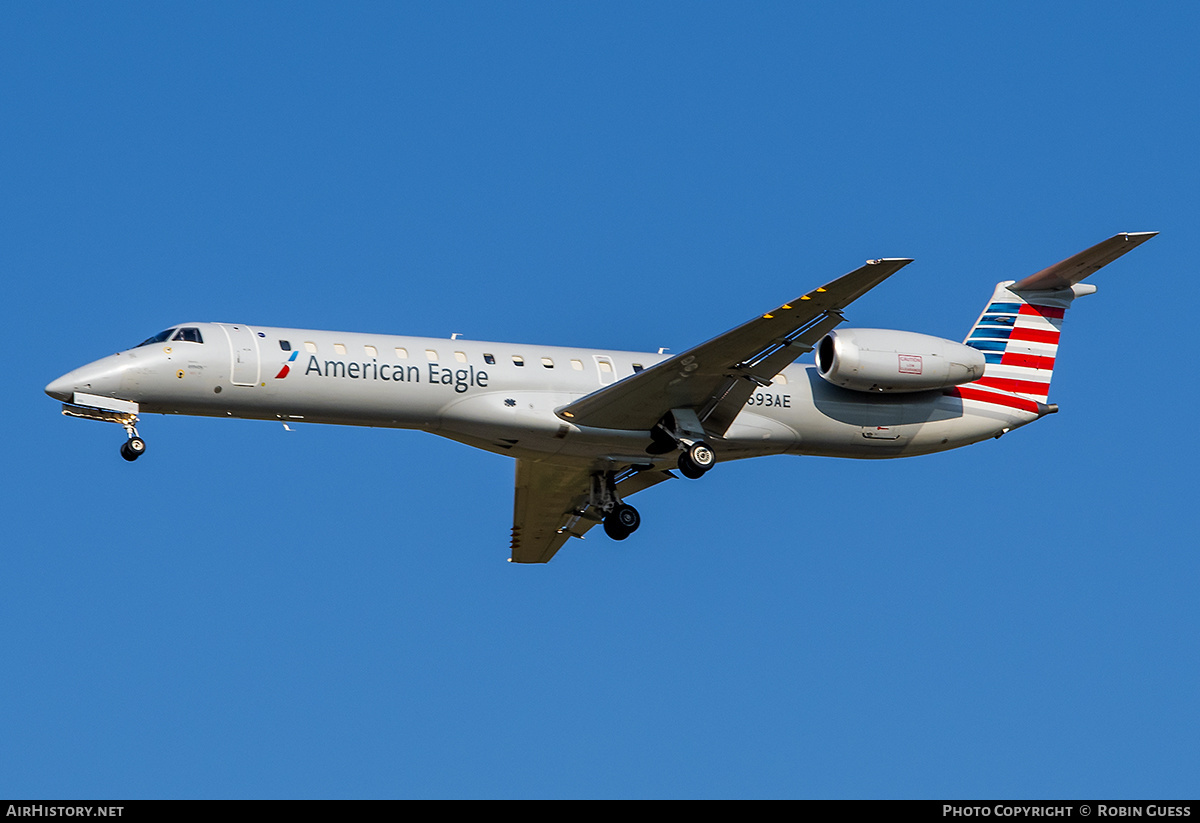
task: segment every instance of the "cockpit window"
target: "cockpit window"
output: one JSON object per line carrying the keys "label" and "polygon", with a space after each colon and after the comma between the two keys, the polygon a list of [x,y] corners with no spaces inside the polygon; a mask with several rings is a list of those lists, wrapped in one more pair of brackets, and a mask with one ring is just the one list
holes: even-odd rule
{"label": "cockpit window", "polygon": [[176,329],[172,328],[161,332],[145,340],[136,347],[140,347],[160,343],[169,340]]}
{"label": "cockpit window", "polygon": [[176,341],[185,341],[199,343],[203,342],[199,328],[186,327],[180,329],[173,339]]}

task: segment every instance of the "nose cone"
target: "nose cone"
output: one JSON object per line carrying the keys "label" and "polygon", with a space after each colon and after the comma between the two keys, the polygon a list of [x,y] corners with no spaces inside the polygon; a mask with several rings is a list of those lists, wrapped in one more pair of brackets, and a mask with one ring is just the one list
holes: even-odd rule
{"label": "nose cone", "polygon": [[45,387],[45,391],[49,396],[64,402],[71,402],[75,391],[109,397],[116,397],[121,387],[122,377],[126,368],[132,364],[129,355],[117,354],[102,359],[73,370],[55,380]]}
{"label": "nose cone", "polygon": [[73,372],[72,372],[53,381],[45,387],[45,393],[55,399],[64,402],[70,402],[74,392],[74,382],[72,378]]}

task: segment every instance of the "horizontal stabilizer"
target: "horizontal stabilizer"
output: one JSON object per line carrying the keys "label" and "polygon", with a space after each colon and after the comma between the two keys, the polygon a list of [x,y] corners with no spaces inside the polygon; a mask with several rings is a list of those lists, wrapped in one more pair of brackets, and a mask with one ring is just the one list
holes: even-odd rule
{"label": "horizontal stabilizer", "polygon": [[1008,287],[1012,291],[1053,290],[1069,288],[1083,279],[1154,236],[1157,232],[1121,233],[1019,281]]}

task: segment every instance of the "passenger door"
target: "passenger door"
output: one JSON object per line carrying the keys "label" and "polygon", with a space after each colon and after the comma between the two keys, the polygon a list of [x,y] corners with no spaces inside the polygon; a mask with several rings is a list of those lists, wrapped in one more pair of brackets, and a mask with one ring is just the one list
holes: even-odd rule
{"label": "passenger door", "polygon": [[233,385],[244,386],[256,386],[260,381],[260,369],[258,339],[256,334],[249,326],[218,324],[225,333],[229,342],[231,354],[231,364],[230,381]]}

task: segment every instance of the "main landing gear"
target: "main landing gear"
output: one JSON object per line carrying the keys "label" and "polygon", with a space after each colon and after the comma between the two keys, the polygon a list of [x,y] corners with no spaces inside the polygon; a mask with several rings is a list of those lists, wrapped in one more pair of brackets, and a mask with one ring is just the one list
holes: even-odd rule
{"label": "main landing gear", "polygon": [[677,449],[681,451],[677,464],[681,474],[690,479],[699,479],[716,464],[716,456],[713,449],[705,442],[706,432],[695,411],[691,409],[673,409],[650,431],[652,443],[646,450],[651,455],[665,455]]}
{"label": "main landing gear", "polygon": [[606,534],[614,540],[624,540],[640,526],[640,515],[636,509],[630,505],[622,503],[617,505],[604,519],[603,524]]}
{"label": "main landing gear", "polygon": [[[716,465],[716,454],[705,440],[706,432],[695,411],[691,409],[673,409],[650,431],[651,443],[646,449],[647,454],[665,456],[676,450],[680,452],[677,463],[679,471],[688,479],[699,479]],[[616,473],[609,471],[600,471],[592,474],[588,502],[575,513],[582,517],[585,513],[594,521],[601,520],[606,533],[614,540],[624,540],[638,528],[641,520],[637,510],[622,501],[618,495]],[[635,483],[625,489],[631,493],[647,486]],[[653,464],[634,466],[630,470],[650,468]]]}
{"label": "main landing gear", "polygon": [[624,540],[640,527],[640,515],[634,507],[622,502],[616,490],[615,476],[613,472],[602,472],[592,475],[592,483],[589,503],[602,518],[604,530],[609,537],[615,540]]}
{"label": "main landing gear", "polygon": [[678,459],[678,467],[681,473],[688,479],[699,479],[715,465],[716,460],[714,451],[704,441],[698,441],[685,448]]}

